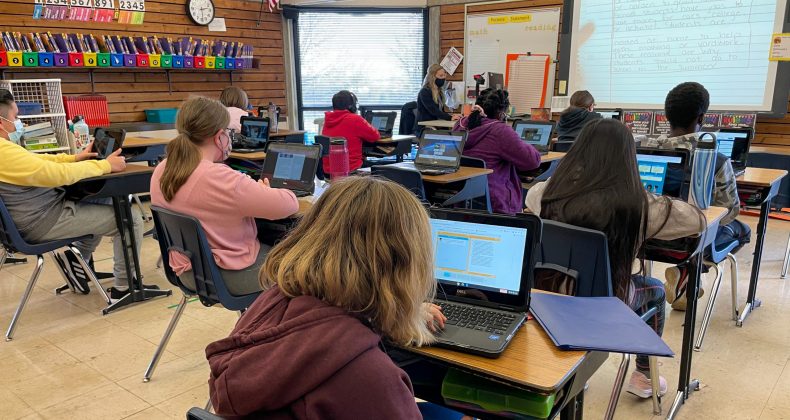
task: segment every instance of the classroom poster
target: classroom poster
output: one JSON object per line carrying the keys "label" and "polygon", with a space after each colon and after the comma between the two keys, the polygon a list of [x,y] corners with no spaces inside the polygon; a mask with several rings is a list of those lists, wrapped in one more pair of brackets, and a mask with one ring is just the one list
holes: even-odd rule
{"label": "classroom poster", "polygon": [[774,61],[790,61],[790,33],[776,33],[772,35],[771,46],[769,60]]}
{"label": "classroom poster", "polygon": [[657,135],[669,135],[671,130],[670,125],[666,117],[665,112],[661,111],[656,111],[654,115],[652,134]]}
{"label": "classroom poster", "polygon": [[749,127],[755,130],[756,124],[756,114],[752,113],[722,113],[720,127],[723,128],[728,128]]}
{"label": "classroom poster", "polygon": [[623,122],[631,131],[635,135],[648,135],[652,133],[653,112],[649,111],[624,111],[623,116]]}
{"label": "classroom poster", "polygon": [[441,66],[448,74],[453,75],[463,59],[463,55],[454,47],[451,47],[440,64]]}
{"label": "classroom poster", "polygon": [[722,113],[709,113],[705,115],[705,116],[702,128],[704,132],[705,130],[711,130],[720,126]]}

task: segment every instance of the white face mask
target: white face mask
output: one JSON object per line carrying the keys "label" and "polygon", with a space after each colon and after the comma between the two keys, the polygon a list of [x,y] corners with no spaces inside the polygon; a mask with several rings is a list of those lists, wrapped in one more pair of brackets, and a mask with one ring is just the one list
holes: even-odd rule
{"label": "white face mask", "polygon": [[[8,132],[8,139],[16,144],[20,144],[24,131],[24,125],[21,120],[17,119],[12,121],[4,117],[0,117],[4,120],[14,124],[15,128],[15,131]],[[6,130],[3,128],[4,132]]]}

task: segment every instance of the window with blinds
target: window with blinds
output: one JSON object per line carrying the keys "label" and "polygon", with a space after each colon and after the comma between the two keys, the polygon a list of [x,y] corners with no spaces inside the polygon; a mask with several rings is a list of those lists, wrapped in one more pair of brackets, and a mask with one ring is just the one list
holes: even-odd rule
{"label": "window with blinds", "polygon": [[323,117],[323,111],[331,110],[331,97],[340,90],[350,90],[356,94],[360,105],[373,108],[399,110],[406,103],[415,100],[423,79],[426,54],[424,16],[422,10],[344,11],[335,9],[331,11],[300,10],[298,15],[296,45],[299,84],[300,88],[299,112],[301,126],[307,129],[314,128],[313,119]]}

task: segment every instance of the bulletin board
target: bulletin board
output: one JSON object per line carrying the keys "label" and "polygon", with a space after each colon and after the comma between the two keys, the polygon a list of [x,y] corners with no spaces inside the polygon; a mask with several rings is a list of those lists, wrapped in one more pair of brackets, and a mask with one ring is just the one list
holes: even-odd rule
{"label": "bulletin board", "polygon": [[506,74],[507,54],[549,54],[551,65],[549,73],[550,77],[546,94],[546,102],[550,103],[553,92],[555,68],[554,62],[557,58],[560,23],[560,7],[530,8],[493,12],[470,13],[467,6],[465,29],[465,56],[464,79],[467,86],[475,86],[473,75],[488,72]]}

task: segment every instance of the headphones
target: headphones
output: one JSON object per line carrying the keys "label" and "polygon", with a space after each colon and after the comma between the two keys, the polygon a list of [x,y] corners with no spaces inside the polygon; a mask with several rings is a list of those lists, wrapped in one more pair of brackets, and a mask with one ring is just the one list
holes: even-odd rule
{"label": "headphones", "polygon": [[352,100],[352,104],[347,108],[348,111],[354,114],[358,113],[358,100],[355,94],[354,93],[349,91]]}

